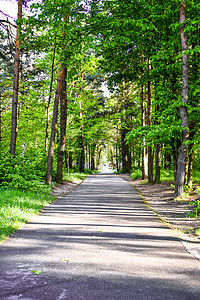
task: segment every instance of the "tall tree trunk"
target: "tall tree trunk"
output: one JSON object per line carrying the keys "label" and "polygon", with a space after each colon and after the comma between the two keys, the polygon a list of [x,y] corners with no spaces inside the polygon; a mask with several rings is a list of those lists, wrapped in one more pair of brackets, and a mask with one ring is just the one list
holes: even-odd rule
{"label": "tall tree trunk", "polygon": [[181,25],[180,30],[181,35],[182,51],[183,55],[182,60],[182,100],[181,98],[182,105],[180,108],[181,124],[185,129],[182,130],[182,143],[180,149],[179,147],[178,156],[178,164],[177,175],[175,185],[175,197],[181,197],[184,191],[183,187],[185,178],[185,170],[187,158],[187,152],[188,148],[187,143],[186,143],[189,138],[188,121],[187,105],[188,101],[189,79],[189,71],[188,54],[184,54],[184,52],[188,50],[187,41],[187,35],[184,30],[184,26],[185,27],[183,23],[186,19],[186,6],[185,1],[182,1],[180,5],[180,21]]}
{"label": "tall tree trunk", "polygon": [[89,169],[88,168],[88,145],[86,140],[85,143],[85,148],[84,146],[85,150],[85,168]]}
{"label": "tall tree trunk", "polygon": [[[191,190],[192,189],[193,181],[193,161],[194,151],[193,146],[194,148],[194,137],[198,130],[198,121],[197,119],[193,117],[191,121],[190,119],[189,126],[189,130],[190,130],[189,134],[189,138],[190,142],[188,148],[188,156],[187,175],[187,180],[186,182],[190,189]],[[194,84],[194,82],[198,82],[198,78],[199,66],[198,64],[200,56],[200,52],[193,55],[192,73],[192,77],[191,80]],[[198,104],[198,99],[196,94],[192,93],[191,98],[190,105],[195,108]],[[198,45],[200,44],[200,39],[199,41],[194,39],[192,45],[193,49]],[[194,33],[198,36],[200,36],[200,29],[198,30]]]}
{"label": "tall tree trunk", "polygon": [[[171,139],[171,144],[173,152],[173,156],[174,172],[174,182],[176,182],[177,173],[178,161],[178,149],[180,148],[181,142],[181,137],[177,136],[176,137]],[[177,101],[178,95],[177,97],[177,92],[176,88],[177,84],[177,80],[175,72],[172,72],[172,81],[171,79],[172,87],[172,93],[174,96],[174,101]],[[176,120],[179,120],[180,116],[179,112],[179,108],[177,107],[175,107],[175,114]],[[171,163],[171,156],[168,155],[167,160],[169,162],[169,166]],[[165,163],[164,167],[166,165]]]}
{"label": "tall tree trunk", "polygon": [[66,92],[67,86],[66,81],[67,73],[67,69],[66,65],[63,69],[63,73],[61,89],[60,104],[60,142],[57,160],[57,169],[56,182],[58,183],[62,183],[63,179],[63,164],[65,149],[66,132],[67,112],[67,90]]}
{"label": "tall tree trunk", "polygon": [[164,158],[164,168],[165,170],[170,168],[171,162],[171,154],[166,152]]}
{"label": "tall tree trunk", "polygon": [[129,154],[128,158],[129,168],[129,174],[131,172],[132,162],[132,143],[129,143],[128,148],[128,156]]}
{"label": "tall tree trunk", "polygon": [[[98,147],[97,149],[97,153],[96,164],[96,168],[98,171],[99,165],[101,154],[101,148],[100,151]],[[114,161],[113,164],[114,166]]]}
{"label": "tall tree trunk", "polygon": [[[158,183],[160,182],[160,177],[161,159],[161,145],[157,143],[156,142],[155,149],[155,182]],[[155,99],[157,103],[156,102],[155,109],[155,124],[159,126],[158,115],[160,109],[159,104],[158,105],[159,100],[156,89],[159,82],[159,81],[158,77],[155,81]]]}
{"label": "tall tree trunk", "polygon": [[[148,181],[149,183],[153,183],[153,158],[152,147],[150,146],[148,146]],[[148,100],[147,111],[148,109],[147,116],[147,125],[150,126],[151,126],[151,117],[152,113],[151,92],[151,86],[150,79],[148,79]],[[150,65],[148,63],[148,70],[149,68],[150,70]],[[149,74],[149,70],[148,71]]]}
{"label": "tall tree trunk", "polygon": [[89,170],[91,170],[91,148],[89,143],[88,159],[89,165]]}
{"label": "tall tree trunk", "polygon": [[[16,149],[17,133],[17,111],[18,101],[19,81],[19,76],[20,56],[20,28],[21,26],[19,22],[17,25],[16,45],[15,52],[14,75],[14,82],[13,91],[12,110],[12,116],[11,135],[10,149],[10,153],[14,158],[15,156]],[[22,0],[18,0],[18,16],[17,18],[18,20],[22,18],[22,5],[23,1]]]}
{"label": "tall tree trunk", "polygon": [[146,147],[142,149],[142,160],[144,168],[143,173],[142,179],[147,179],[148,177],[148,148]]}
{"label": "tall tree trunk", "polygon": [[186,184],[190,187],[188,188],[192,189],[193,177],[193,165],[194,145],[194,137],[196,133],[195,126],[195,124],[191,124],[189,125],[194,125],[190,127],[194,129],[190,131],[189,134],[189,138],[190,142],[188,148],[188,159],[186,169]]}
{"label": "tall tree trunk", "polygon": [[52,174],[53,158],[55,143],[55,139],[57,128],[58,109],[60,96],[61,90],[62,80],[64,71],[63,67],[59,72],[57,81],[57,85],[54,103],[53,116],[52,123],[50,140],[49,144],[48,157],[47,169],[46,180],[47,184],[49,184],[50,185],[52,181]]}
{"label": "tall tree trunk", "polygon": [[[80,145],[81,150],[80,153],[79,167],[79,171],[82,173],[84,173],[85,169],[85,156],[84,139],[84,133],[83,118],[82,107],[81,98],[80,98],[79,102],[80,116],[81,124],[81,128]],[[82,88],[80,84],[79,86],[79,97],[81,97],[81,90]],[[83,74],[82,72],[80,80],[81,79],[83,82]]]}
{"label": "tall tree trunk", "polygon": [[[146,148],[142,148],[142,180],[146,179],[148,176],[148,165],[147,154],[147,150]],[[141,102],[140,103],[141,119],[141,125],[142,127],[145,126],[145,116],[144,99],[144,88],[142,83],[140,97]],[[145,144],[145,138],[143,138],[143,144]]]}
{"label": "tall tree trunk", "polygon": [[91,170],[95,170],[95,162],[93,154],[92,156],[93,153],[91,155]]}
{"label": "tall tree trunk", "polygon": [[83,124],[81,127],[81,143],[80,147],[81,145],[80,158],[79,171],[82,173],[84,173],[85,169],[85,156],[84,143],[84,139],[83,128]]}
{"label": "tall tree trunk", "polygon": [[161,159],[161,146],[160,144],[156,144],[155,147],[155,182],[158,183],[160,182],[160,175]]}
{"label": "tall tree trunk", "polygon": [[126,136],[126,129],[122,128],[121,131],[121,140],[122,156],[122,173],[129,173],[130,171],[129,154],[129,149],[128,145],[127,145],[125,140]]}
{"label": "tall tree trunk", "polygon": [[[85,157],[84,140],[84,133],[83,131],[84,129],[82,121],[83,117],[82,113],[81,100],[79,100],[80,115],[81,123],[81,128],[80,145],[81,150],[80,152],[80,156],[79,171],[82,173],[84,173],[85,169]],[[81,89],[82,88],[79,88],[79,92]]]}
{"label": "tall tree trunk", "polygon": [[95,170],[95,159],[94,158],[95,154],[95,150],[96,144],[92,144],[91,151],[91,170]]}
{"label": "tall tree trunk", "polygon": [[48,148],[48,144],[49,128],[49,114],[51,99],[52,95],[52,91],[54,75],[54,70],[55,54],[56,47],[54,44],[53,56],[52,60],[51,73],[51,77],[50,86],[48,102],[47,107],[47,113],[46,130],[45,147],[47,153]]}
{"label": "tall tree trunk", "polygon": [[117,133],[117,129],[116,132],[116,167],[117,171],[119,171],[119,167],[118,158],[118,142]]}
{"label": "tall tree trunk", "polygon": [[193,151],[194,143],[192,144],[190,144],[188,148],[189,155],[188,162],[188,168],[187,181],[187,185],[188,185],[190,189],[192,189],[193,179]]}
{"label": "tall tree trunk", "polygon": [[181,143],[179,139],[179,137],[175,137],[177,138],[172,138],[171,140],[171,144],[173,153],[173,157],[174,171],[174,182],[176,182],[177,173],[178,159],[178,150],[180,147]]}
{"label": "tall tree trunk", "polygon": [[143,82],[141,86],[140,97],[140,105],[141,121],[141,125],[142,127],[145,126],[145,114],[144,99],[144,87]]}
{"label": "tall tree trunk", "polygon": [[[124,80],[122,82],[122,101],[124,105],[123,106],[123,113],[121,117],[121,142],[122,160],[122,173],[129,173],[130,171],[130,163],[129,146],[126,142],[125,140],[127,132],[127,126],[129,126],[129,115],[126,111],[126,109],[130,107],[130,103],[128,97],[126,93],[126,84]],[[124,75],[124,69],[122,72],[123,72]]]}

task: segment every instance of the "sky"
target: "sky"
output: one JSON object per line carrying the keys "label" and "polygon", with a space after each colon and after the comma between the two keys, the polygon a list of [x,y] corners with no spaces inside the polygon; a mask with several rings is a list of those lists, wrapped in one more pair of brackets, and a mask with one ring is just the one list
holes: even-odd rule
{"label": "sky", "polygon": [[[12,21],[16,19],[17,18],[17,14],[18,10],[17,0],[0,0],[0,13],[1,11],[5,14],[10,16],[12,17],[8,19],[11,21],[12,19]],[[0,19],[6,19],[8,18],[1,13],[0,14]],[[23,6],[23,11],[25,11],[25,9],[28,9],[24,7]],[[31,3],[34,1],[29,2]]]}
{"label": "sky", "polygon": [[[13,0],[9,0],[5,1],[6,0],[0,0],[0,11],[1,11],[6,14],[12,17],[14,17],[10,19],[10,21],[17,18],[17,2]],[[6,19],[6,18],[1,12],[0,18],[2,19]]]}

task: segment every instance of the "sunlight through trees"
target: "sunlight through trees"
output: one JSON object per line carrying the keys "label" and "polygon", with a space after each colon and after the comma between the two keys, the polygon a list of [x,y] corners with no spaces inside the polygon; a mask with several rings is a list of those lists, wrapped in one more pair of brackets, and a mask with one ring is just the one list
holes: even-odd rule
{"label": "sunlight through trees", "polygon": [[[147,179],[149,183],[160,182],[163,169],[173,169],[175,189],[175,197],[182,196],[185,186],[192,188],[192,174],[199,174],[200,114],[199,96],[200,32],[200,1],[158,1],[125,1],[69,0],[51,1],[47,0],[35,3],[18,1],[18,16],[15,22],[5,18],[0,21],[1,50],[0,64],[1,74],[0,111],[1,169],[0,178],[1,184],[13,185],[17,180],[46,182],[50,184],[55,181],[61,183],[63,179],[63,172],[69,172],[76,169],[81,171],[98,169],[104,158],[111,167],[126,173],[134,173],[143,179]],[[23,9],[27,5],[31,7],[28,11]],[[16,36],[12,33],[17,27]]]}

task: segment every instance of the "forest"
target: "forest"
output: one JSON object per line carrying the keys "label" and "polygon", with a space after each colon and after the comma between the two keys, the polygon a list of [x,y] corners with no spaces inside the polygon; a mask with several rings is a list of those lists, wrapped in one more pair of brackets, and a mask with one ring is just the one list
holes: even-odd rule
{"label": "forest", "polygon": [[1,10],[0,31],[1,40],[0,47],[0,182],[1,187],[28,189],[63,181],[63,174],[78,171],[82,173],[97,170],[100,164],[107,163],[118,172],[133,174],[133,178],[147,179],[149,183],[159,183],[166,172],[172,175],[175,188],[174,197],[181,197],[186,189],[192,189],[193,183],[199,183],[200,173],[200,46],[200,3],[196,0],[181,1],[177,0],[99,0],[49,0],[34,2],[18,0],[18,16],[16,21],[10,21]]}

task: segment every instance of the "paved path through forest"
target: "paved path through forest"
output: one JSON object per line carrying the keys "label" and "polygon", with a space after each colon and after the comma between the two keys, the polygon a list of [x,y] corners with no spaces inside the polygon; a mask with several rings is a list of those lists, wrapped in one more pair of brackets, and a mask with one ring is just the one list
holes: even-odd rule
{"label": "paved path through forest", "polygon": [[[0,299],[13,300],[19,299],[28,300],[95,300],[164,299],[174,299],[179,300],[200,299],[200,262],[187,252],[173,231],[168,228],[149,210],[133,187],[116,175],[110,174],[99,174],[90,176],[76,189],[50,206],[45,207],[44,211],[34,218],[19,231],[0,246]],[[31,271],[35,271],[42,274],[35,274]]]}

